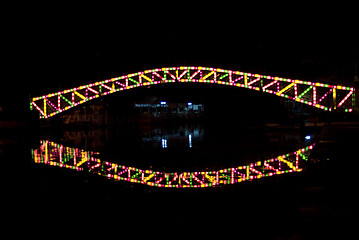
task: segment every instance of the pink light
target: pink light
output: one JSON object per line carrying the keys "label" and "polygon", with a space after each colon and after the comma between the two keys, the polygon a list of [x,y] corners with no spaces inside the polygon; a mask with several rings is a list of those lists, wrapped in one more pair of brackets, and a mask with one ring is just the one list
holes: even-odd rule
{"label": "pink light", "polygon": [[232,81],[235,82],[236,82],[243,79],[245,77],[241,76],[236,79]]}
{"label": "pink light", "polygon": [[44,112],[39,108],[35,102],[32,102],[33,106],[35,106],[36,109],[44,116],[45,116]]}
{"label": "pink light", "polygon": [[[126,86],[126,85],[121,83],[117,81],[115,81],[115,84],[119,85],[125,88]],[[93,92],[97,94],[99,93],[97,91]],[[89,88],[89,90],[90,90],[90,89]],[[97,92],[98,93],[96,93],[96,92]]]}
{"label": "pink light", "polygon": [[199,70],[197,71],[190,76],[189,80],[191,80],[201,71]]}
{"label": "pink light", "polygon": [[116,91],[116,90],[104,84],[101,84],[101,86],[111,91]]}
{"label": "pink light", "polygon": [[264,90],[269,87],[273,85],[279,81],[276,81],[278,80],[274,81],[264,86],[263,89]]}
{"label": "pink light", "polygon": [[353,92],[353,90],[351,90],[344,98],[338,105],[337,107],[339,107],[350,97]]}
{"label": "pink light", "polygon": [[170,75],[173,80],[176,80],[176,78],[173,74],[168,71],[165,72],[169,75]]}
{"label": "pink light", "polygon": [[184,70],[180,76],[178,78],[180,79],[189,71],[185,70]]}
{"label": "pink light", "polygon": [[333,89],[331,89],[321,97],[318,101],[319,104],[327,95],[333,91]]}
{"label": "pink light", "polygon": [[281,91],[280,90],[280,82],[277,81],[277,92]]}
{"label": "pink light", "polygon": [[51,102],[47,99],[46,98],[46,102],[57,111],[59,111],[59,109]]}
{"label": "pink light", "polygon": [[258,78],[253,80],[246,85],[249,85],[254,84],[254,83],[259,81],[260,79],[260,77],[258,77]]}

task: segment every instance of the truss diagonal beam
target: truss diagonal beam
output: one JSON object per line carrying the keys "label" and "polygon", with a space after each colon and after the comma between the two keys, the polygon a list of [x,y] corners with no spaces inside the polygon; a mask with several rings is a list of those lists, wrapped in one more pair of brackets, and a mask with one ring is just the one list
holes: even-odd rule
{"label": "truss diagonal beam", "polygon": [[292,83],[290,84],[278,92],[277,91],[277,95],[279,95],[286,91],[292,87],[293,87],[295,83]]}

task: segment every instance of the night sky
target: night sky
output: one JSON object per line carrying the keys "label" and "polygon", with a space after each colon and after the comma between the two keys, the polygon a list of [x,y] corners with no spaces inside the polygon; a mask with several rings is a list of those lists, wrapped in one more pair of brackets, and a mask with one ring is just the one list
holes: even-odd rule
{"label": "night sky", "polygon": [[[314,81],[336,81],[348,84],[353,80],[358,58],[358,13],[355,6],[322,6],[316,7],[308,5],[296,6],[269,5],[265,6],[255,3],[251,6],[237,3],[223,4],[173,2],[160,5],[143,5],[139,3],[111,6],[84,5],[80,6],[39,6],[32,5],[11,9],[14,13],[4,28],[5,43],[2,47],[6,61],[0,99],[3,106],[21,104],[29,97],[66,89],[87,83],[148,69],[162,67],[187,65],[215,67]],[[9,89],[18,89],[15,94]]]}

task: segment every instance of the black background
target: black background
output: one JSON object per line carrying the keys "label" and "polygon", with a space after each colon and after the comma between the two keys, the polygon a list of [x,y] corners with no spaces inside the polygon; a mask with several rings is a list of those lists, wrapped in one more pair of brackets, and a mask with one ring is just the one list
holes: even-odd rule
{"label": "black background", "polygon": [[36,96],[70,88],[87,83],[153,68],[188,65],[215,67],[299,79],[351,85],[358,64],[358,13],[354,6],[294,4],[290,5],[262,3],[229,3],[187,2],[155,3],[125,2],[113,6],[92,4],[76,5],[55,4],[47,5],[36,5],[32,4],[8,7],[2,35],[5,40],[2,46],[4,60],[0,103],[8,109],[19,106],[27,108],[29,96]]}

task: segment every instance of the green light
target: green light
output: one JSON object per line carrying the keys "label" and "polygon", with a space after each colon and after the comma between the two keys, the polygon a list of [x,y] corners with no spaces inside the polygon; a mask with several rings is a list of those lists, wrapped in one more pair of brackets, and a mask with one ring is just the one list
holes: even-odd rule
{"label": "green light", "polygon": [[129,80],[137,84],[139,84],[139,82],[129,77],[128,78]]}
{"label": "green light", "polygon": [[222,75],[224,76],[219,77],[219,80],[221,80],[229,75],[228,73],[226,74]]}
{"label": "green light", "polygon": [[[304,96],[307,92],[313,88],[312,84],[310,87],[309,87],[302,93],[296,98],[299,99]],[[307,103],[307,101],[304,102]]]}
{"label": "green light", "polygon": [[74,104],[62,95],[60,95],[60,97],[73,107],[74,107]]}

